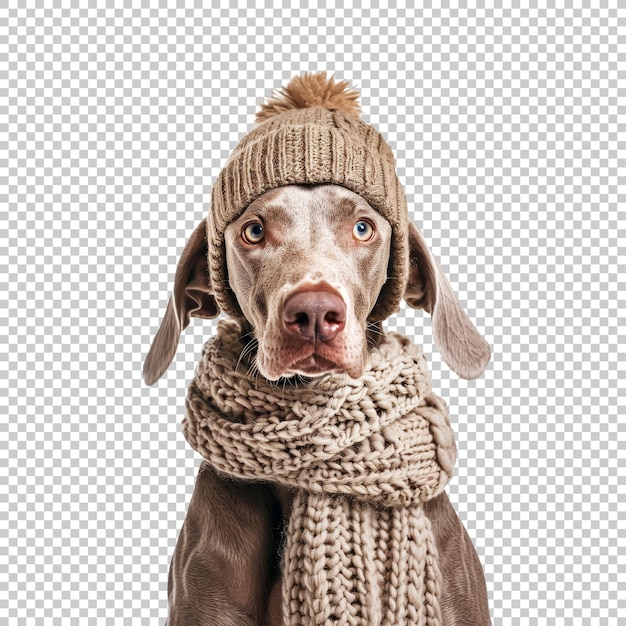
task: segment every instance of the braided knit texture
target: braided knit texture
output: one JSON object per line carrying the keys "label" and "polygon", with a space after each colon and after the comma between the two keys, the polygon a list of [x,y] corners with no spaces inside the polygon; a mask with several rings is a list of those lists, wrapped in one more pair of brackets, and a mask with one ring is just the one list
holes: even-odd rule
{"label": "braided knit texture", "polygon": [[451,477],[456,457],[456,446],[445,402],[433,393],[425,358],[417,346],[401,335],[389,332],[371,358],[364,375],[358,381],[336,373],[312,379],[301,385],[274,383],[249,375],[239,360],[242,349],[239,325],[233,320],[220,320],[216,334],[205,345],[187,396],[183,433],[190,444],[219,472],[241,480],[276,482],[295,491],[283,562],[283,616],[285,625],[416,626],[440,626],[439,600],[440,575],[434,538],[422,504],[442,491]]}

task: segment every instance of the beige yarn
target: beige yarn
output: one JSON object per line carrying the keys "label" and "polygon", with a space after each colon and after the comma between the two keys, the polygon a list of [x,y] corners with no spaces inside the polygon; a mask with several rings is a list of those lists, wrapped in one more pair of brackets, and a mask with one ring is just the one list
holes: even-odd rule
{"label": "beige yarn", "polygon": [[445,402],[433,393],[425,359],[420,350],[404,336],[390,332],[372,357],[365,375],[357,381],[343,375],[327,375],[299,385],[275,383],[249,376],[238,360],[243,347],[239,341],[240,328],[234,320],[220,320],[217,333],[205,344],[200,362],[188,390],[183,432],[189,443],[219,472],[248,481],[271,481],[296,490],[289,523],[283,569],[283,620],[288,626],[335,625],[366,626],[440,626],[439,595],[440,576],[435,543],[422,504],[442,491],[452,475],[457,450]]}

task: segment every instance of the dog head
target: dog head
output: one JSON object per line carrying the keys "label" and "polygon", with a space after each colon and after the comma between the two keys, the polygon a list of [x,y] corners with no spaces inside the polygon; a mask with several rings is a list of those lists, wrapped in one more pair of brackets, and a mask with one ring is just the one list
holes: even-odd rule
{"label": "dog head", "polygon": [[460,375],[467,378],[479,376],[490,359],[489,347],[462,310],[448,282],[417,228],[409,222],[406,199],[397,174],[391,147],[374,127],[361,120],[356,93],[346,81],[337,82],[323,72],[297,76],[257,112],[256,126],[240,140],[213,185],[209,215],[193,232],[179,263],[172,297],[145,364],[144,377],[149,384],[156,382],[173,358],[181,331],[188,325],[191,316],[211,318],[222,312],[241,319],[248,342],[245,354],[253,357],[258,372],[270,380],[297,375],[313,376],[340,371],[356,379],[363,373],[370,345],[375,345],[381,321],[398,310],[402,296],[410,306],[427,310],[432,315],[434,336],[445,362]]}
{"label": "dog head", "polygon": [[[260,374],[271,380],[297,375],[316,376],[331,372],[343,372],[354,378],[360,377],[367,362],[368,349],[375,344],[380,325],[368,319],[388,278],[392,229],[389,223],[360,196],[339,185],[287,185],[266,192],[252,202],[238,219],[229,224],[224,234],[228,283],[244,316],[242,323],[253,339],[251,354]],[[464,378],[475,378],[482,373],[490,358],[490,348],[464,312],[439,264],[429,250],[419,230],[409,224],[409,268],[404,297],[409,306],[426,310],[432,317],[433,336],[443,358],[450,368]],[[162,323],[144,364],[144,380],[151,385],[162,375],[174,356],[180,335],[192,316],[214,318],[220,313],[211,285],[207,263],[208,251],[206,224],[205,220],[196,227],[183,252],[177,268],[174,289]]]}

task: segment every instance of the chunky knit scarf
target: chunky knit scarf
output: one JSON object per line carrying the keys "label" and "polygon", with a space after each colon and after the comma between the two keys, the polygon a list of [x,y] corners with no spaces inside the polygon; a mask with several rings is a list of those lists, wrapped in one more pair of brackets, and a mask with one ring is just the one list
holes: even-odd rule
{"label": "chunky knit scarf", "polygon": [[420,350],[404,336],[389,332],[371,356],[367,370],[359,380],[333,374],[301,382],[274,383],[249,375],[239,360],[242,349],[239,326],[233,320],[221,320],[216,335],[207,342],[188,391],[183,431],[188,441],[217,471],[238,479],[279,483],[296,491],[283,556],[283,618],[286,626],[338,625],[367,626],[440,626],[439,596],[440,576],[435,542],[422,504],[442,491],[452,475],[457,452],[445,402],[432,392],[426,361]]}

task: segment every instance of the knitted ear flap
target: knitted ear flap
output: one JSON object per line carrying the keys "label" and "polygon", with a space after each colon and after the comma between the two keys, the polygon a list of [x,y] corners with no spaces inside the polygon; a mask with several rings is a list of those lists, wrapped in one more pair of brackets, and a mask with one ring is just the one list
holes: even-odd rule
{"label": "knitted ear flap", "polygon": [[169,300],[165,314],[144,363],[143,376],[147,385],[152,385],[161,377],[171,362],[176,352],[181,332],[188,326],[192,316],[207,319],[218,317],[220,310],[214,298],[210,282],[207,263],[208,246],[206,232],[206,223],[204,219],[195,229],[189,239],[181,255],[176,271],[173,293]]}
{"label": "knitted ear flap", "polygon": [[433,336],[442,357],[449,367],[462,378],[473,379],[481,375],[489,362],[491,354],[489,345],[479,333],[463,309],[438,262],[431,253],[421,233],[413,223],[409,223],[409,244],[410,268],[404,297],[406,302],[412,307],[426,310],[432,317]]}

